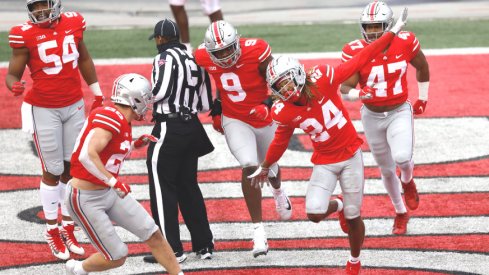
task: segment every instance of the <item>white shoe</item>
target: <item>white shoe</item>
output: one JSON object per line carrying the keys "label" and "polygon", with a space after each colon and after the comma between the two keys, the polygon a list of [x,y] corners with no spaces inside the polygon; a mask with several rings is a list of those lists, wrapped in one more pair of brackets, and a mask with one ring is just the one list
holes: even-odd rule
{"label": "white shoe", "polygon": [[65,245],[63,241],[58,228],[57,227],[48,231],[47,228],[44,233],[44,237],[48,244],[54,256],[62,260],[66,260],[69,259],[70,255],[69,251]]}
{"label": "white shoe", "polygon": [[79,263],[80,262],[73,259],[69,260],[68,260],[65,265],[66,270],[66,274],[71,275],[85,275],[90,274],[87,272],[83,273],[79,273],[75,271],[75,267],[77,263]]}
{"label": "white shoe", "polygon": [[70,224],[66,226],[63,226],[60,231],[60,232],[63,238],[68,249],[72,252],[79,255],[84,255],[85,252],[76,239],[74,232],[75,228],[74,224]]}
{"label": "white shoe", "polygon": [[288,197],[283,189],[279,189],[279,191],[275,190],[272,189],[272,193],[274,197],[276,207],[276,211],[278,214],[280,219],[283,220],[288,220],[291,218],[292,212],[292,205]]}
{"label": "white shoe", "polygon": [[255,228],[254,232],[253,245],[254,243],[252,253],[255,258],[261,255],[266,255],[268,252],[268,244],[265,231],[263,225],[258,226],[260,227]]}

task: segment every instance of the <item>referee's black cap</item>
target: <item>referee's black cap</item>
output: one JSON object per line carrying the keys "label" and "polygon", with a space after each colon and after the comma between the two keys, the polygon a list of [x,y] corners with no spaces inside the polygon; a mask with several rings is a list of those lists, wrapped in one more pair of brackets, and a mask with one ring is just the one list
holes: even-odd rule
{"label": "referee's black cap", "polygon": [[176,23],[171,20],[167,19],[165,19],[160,21],[155,25],[153,34],[152,34],[147,38],[150,40],[158,36],[169,37],[176,37],[178,40],[180,36],[180,32],[178,27]]}

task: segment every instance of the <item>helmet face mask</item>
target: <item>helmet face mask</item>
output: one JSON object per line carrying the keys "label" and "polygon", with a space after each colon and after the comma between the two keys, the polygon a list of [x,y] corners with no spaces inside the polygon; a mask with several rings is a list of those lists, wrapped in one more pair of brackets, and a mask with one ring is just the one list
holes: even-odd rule
{"label": "helmet face mask", "polygon": [[138,74],[131,73],[129,74],[124,74],[117,78],[114,82],[111,99],[115,104],[130,106],[134,112],[137,116],[136,120],[143,120],[147,111],[151,109],[153,101],[151,86],[148,80],[144,77]]}
{"label": "helmet face mask", "polygon": [[282,57],[282,56],[272,60],[268,65],[267,70],[267,82],[274,95],[284,101],[292,100],[294,101],[299,98],[306,81],[306,76],[303,65],[296,59],[288,57]]}
{"label": "helmet face mask", "polygon": [[205,48],[211,59],[215,64],[223,68],[228,68],[235,65],[241,55],[241,50],[239,40],[239,36],[236,29],[230,24],[221,20],[211,23],[211,24],[206,31],[204,41]]}
{"label": "helmet face mask", "polygon": [[[59,19],[62,11],[61,0],[27,0],[27,9],[29,18],[32,23],[37,25],[41,27],[48,27],[54,22]],[[40,3],[44,3],[44,7],[41,9],[35,7],[40,7]]]}
{"label": "helmet face mask", "polygon": [[[393,13],[391,9],[385,2],[379,1],[374,1],[366,6],[363,11],[361,15],[360,21],[360,25],[361,33],[367,43],[370,43],[381,37],[382,35],[392,27],[393,23]],[[372,31],[373,28],[376,31]]]}

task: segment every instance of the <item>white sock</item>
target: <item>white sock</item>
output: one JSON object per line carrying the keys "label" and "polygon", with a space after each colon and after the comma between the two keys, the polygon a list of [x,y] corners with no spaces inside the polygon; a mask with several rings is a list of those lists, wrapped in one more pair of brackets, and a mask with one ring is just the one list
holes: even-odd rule
{"label": "white sock", "polygon": [[64,202],[65,200],[66,187],[66,183],[59,181],[58,187],[59,189],[59,200],[61,208],[61,212],[63,216],[70,216],[70,215],[66,206]]}
{"label": "white sock", "polygon": [[41,201],[44,213],[45,219],[50,220],[56,220],[58,217],[59,192],[58,186],[50,186],[46,184],[41,180],[40,187],[40,193]]}
{"label": "white sock", "polygon": [[350,262],[355,264],[359,262],[360,261],[360,257],[354,257],[350,255],[350,259],[349,260]]}
{"label": "white sock", "polygon": [[80,274],[83,275],[88,274],[88,272],[84,270],[82,265],[83,261],[76,261],[75,267],[74,270],[76,274]]}
{"label": "white sock", "polygon": [[338,212],[342,211],[344,206],[342,201],[339,199],[334,199],[337,203],[338,205],[336,213],[337,212]]}
{"label": "white sock", "polygon": [[62,220],[62,226],[65,227],[68,225],[73,225],[74,223],[74,221],[72,221]]}
{"label": "white sock", "polygon": [[413,172],[414,164],[413,160],[410,160],[410,161],[400,164],[398,164],[401,174],[401,182],[404,183],[409,183],[413,177]]}
{"label": "white sock", "polygon": [[46,224],[47,229],[48,231],[54,229],[58,227],[58,224]]}

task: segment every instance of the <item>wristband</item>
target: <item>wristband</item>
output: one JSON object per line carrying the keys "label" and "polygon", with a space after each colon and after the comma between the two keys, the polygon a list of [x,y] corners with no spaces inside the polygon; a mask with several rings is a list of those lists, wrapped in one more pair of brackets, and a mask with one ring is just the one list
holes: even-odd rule
{"label": "wristband", "polygon": [[90,83],[89,87],[92,92],[93,92],[94,96],[103,96],[99,83],[100,82],[96,82],[91,84]]}
{"label": "wristband", "polygon": [[111,187],[112,188],[114,187],[117,182],[117,179],[115,177],[111,177],[109,181],[108,180],[107,185]]}
{"label": "wristband", "polygon": [[429,85],[429,81],[425,81],[427,82],[418,82],[418,99],[420,100],[427,101],[428,99],[428,93]]}
{"label": "wristband", "polygon": [[345,94],[346,99],[350,101],[354,101],[359,99],[360,91],[361,90],[353,88],[349,90],[348,94]]}

